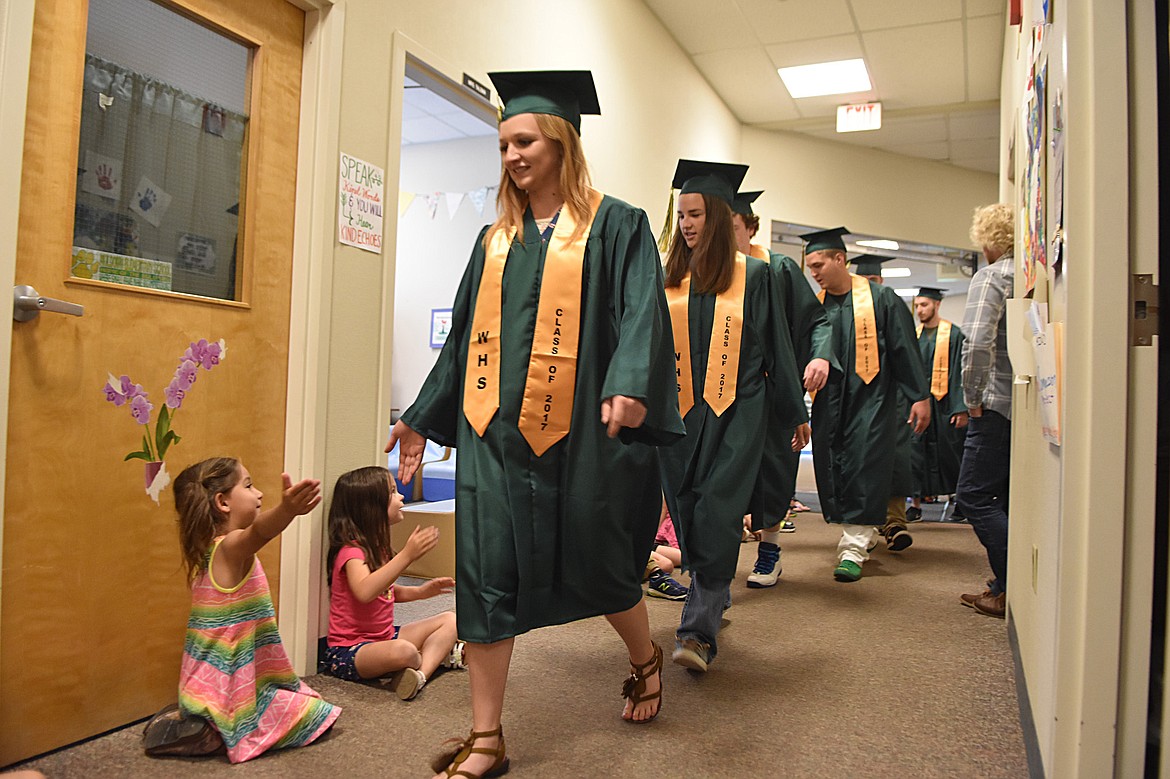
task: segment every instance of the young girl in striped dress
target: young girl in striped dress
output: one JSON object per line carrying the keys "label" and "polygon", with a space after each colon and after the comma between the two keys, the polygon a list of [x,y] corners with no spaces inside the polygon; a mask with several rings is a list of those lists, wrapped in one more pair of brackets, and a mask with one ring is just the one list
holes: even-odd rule
{"label": "young girl in striped dress", "polygon": [[261,496],[246,468],[235,458],[217,457],[190,466],[177,477],[174,485],[181,545],[193,592],[179,686],[179,708],[185,716],[208,719],[222,737],[230,762],[243,762],[272,749],[309,744],[329,729],[341,712],[302,682],[294,671],[281,643],[267,579],[256,553],[268,542],[279,535],[296,516],[309,513],[320,501],[320,481],[307,478],[293,485],[288,474],[282,474],[283,486],[280,504],[261,513]]}

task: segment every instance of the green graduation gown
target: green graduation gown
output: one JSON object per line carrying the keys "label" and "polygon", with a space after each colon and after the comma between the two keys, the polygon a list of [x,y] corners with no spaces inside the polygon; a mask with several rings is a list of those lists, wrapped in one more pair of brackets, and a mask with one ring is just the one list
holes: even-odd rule
{"label": "green graduation gown", "polygon": [[[780,300],[787,318],[781,323],[784,337],[788,338],[795,356],[798,386],[802,384],[804,369],[812,359],[825,359],[833,364],[832,328],[823,307],[817,299],[800,268],[790,257],[771,251],[769,265],[774,293]],[[801,452],[791,451],[791,439],[795,431],[776,413],[769,413],[768,447],[765,451],[762,469],[762,486],[769,494],[768,504],[782,513],[765,516],[752,513],[752,530],[762,530],[774,526],[787,516],[789,503],[794,494]]]}
{"label": "green graduation gown", "polygon": [[[469,424],[461,407],[471,325],[485,257],[481,232],[455,298],[450,335],[414,404],[401,416],[406,424],[434,441],[458,447],[456,482],[456,582],[458,632],[462,639],[479,643],[499,641],[538,627],[629,609],[642,598],[641,578],[654,538],[661,507],[657,446],[674,442],[685,433],[678,411],[672,334],[659,257],[645,212],[607,195],[601,202],[588,239],[583,264],[581,324],[570,433],[537,458],[517,428],[538,306],[546,250],[530,211],[524,215],[524,241],[513,241],[502,278],[500,406],[481,438]],[[621,394],[643,400],[648,408],[644,424],[610,440],[599,418],[602,399]]]}
{"label": "green graduation gown", "polygon": [[[940,400],[931,395],[932,415],[930,425],[921,436],[916,436],[912,448],[912,460],[914,467],[914,494],[918,496],[950,495],[955,492],[967,428],[956,428],[951,422],[951,417],[967,410],[963,398],[961,374],[961,353],[965,338],[960,328],[952,324],[949,347],[948,393]],[[918,346],[927,376],[932,374],[938,328],[924,328],[918,337]]]}
{"label": "green graduation gown", "polygon": [[[731,580],[737,567],[743,515],[783,516],[781,507],[770,505],[775,493],[764,488],[762,463],[765,451],[782,443],[769,440],[769,415],[774,414],[788,433],[807,419],[790,340],[781,335],[787,316],[771,282],[768,265],[756,258],[747,257],[743,324],[735,401],[718,417],[703,399],[707,361],[717,296],[690,291],[688,320],[692,374],[696,402],[685,418],[686,439],[662,451],[662,483],[671,515],[678,532],[684,567],[714,579]],[[786,512],[790,493],[781,498]]]}
{"label": "green graduation gown", "polygon": [[833,330],[835,350],[842,374],[831,373],[829,384],[818,393],[813,406],[812,423],[814,469],[823,514],[827,522],[863,525],[885,525],[887,504],[892,492],[899,427],[907,422],[898,390],[913,403],[928,396],[930,388],[915,345],[913,321],[909,309],[891,289],[870,282],[878,341],[879,372],[867,386],[856,373],[854,316],[851,294],[825,296],[824,306]]}

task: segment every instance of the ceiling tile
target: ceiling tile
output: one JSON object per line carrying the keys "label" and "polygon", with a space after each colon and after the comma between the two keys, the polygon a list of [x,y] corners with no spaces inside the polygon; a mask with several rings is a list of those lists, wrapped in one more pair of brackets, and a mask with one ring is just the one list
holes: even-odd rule
{"label": "ceiling tile", "polygon": [[948,117],[949,139],[954,140],[981,139],[998,139],[1000,130],[1001,119],[999,109],[994,110],[951,113]]}
{"label": "ceiling tile", "polygon": [[742,122],[749,123],[795,119],[800,117],[792,98],[788,94],[770,60],[762,48],[757,46],[744,50],[713,52],[695,55],[693,59],[696,65],[723,100]]}
{"label": "ceiling tile", "polygon": [[997,156],[993,158],[961,159],[951,158],[950,163],[956,166],[994,174],[999,173],[999,158]]}
{"label": "ceiling tile", "polygon": [[736,4],[728,2],[712,3],[708,0],[645,0],[646,4],[659,19],[685,51],[691,54],[743,47],[750,38],[750,31]]}
{"label": "ceiling tile", "polygon": [[962,7],[961,0],[898,0],[894,3],[889,0],[849,0],[860,31],[867,31],[951,20],[962,19]]}
{"label": "ceiling tile", "polygon": [[434,92],[426,88],[416,88],[408,90],[410,102],[429,115],[440,116],[457,112],[462,113],[462,109]]}
{"label": "ceiling tile", "polygon": [[950,140],[950,159],[965,159],[994,157],[998,160],[999,150],[999,143],[998,138],[986,139]]}
{"label": "ceiling tile", "polygon": [[940,114],[929,116],[903,117],[883,117],[883,126],[879,130],[836,134],[842,140],[852,136],[869,139],[867,145],[884,146],[890,144],[932,143],[947,141],[947,128],[945,117]]}
{"label": "ceiling tile", "polygon": [[497,136],[497,127],[488,123],[477,116],[465,111],[457,111],[453,113],[445,114],[440,118],[443,122],[453,127],[469,137]]}
{"label": "ceiling tile", "polygon": [[867,60],[876,90],[887,110],[965,102],[962,22],[954,21],[908,28],[870,32],[862,35]]}
{"label": "ceiling tile", "polygon": [[937,160],[946,160],[949,156],[949,144],[944,141],[934,143],[912,144],[893,144],[879,147],[891,152],[908,156]]}
{"label": "ceiling tile", "polygon": [[466,136],[464,134],[442,121],[433,117],[423,117],[415,119],[403,121],[402,133],[404,138],[414,142],[434,142],[457,139]]}
{"label": "ceiling tile", "polygon": [[968,80],[967,99],[973,101],[998,99],[1000,89],[1004,35],[1003,22],[1000,17],[989,16],[967,20],[967,74]]}
{"label": "ceiling tile", "polygon": [[797,41],[793,42],[767,45],[765,49],[773,64],[777,68],[811,64],[863,57],[860,37],[854,34]]}
{"label": "ceiling tile", "polygon": [[750,30],[761,43],[767,44],[856,33],[854,23],[845,0],[761,0],[736,0]]}

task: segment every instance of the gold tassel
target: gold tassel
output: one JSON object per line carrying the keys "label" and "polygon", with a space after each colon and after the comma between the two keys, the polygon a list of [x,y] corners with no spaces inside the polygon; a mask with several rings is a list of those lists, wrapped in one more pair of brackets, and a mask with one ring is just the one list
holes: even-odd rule
{"label": "gold tassel", "polygon": [[674,216],[675,206],[675,192],[672,186],[670,190],[664,225],[658,239],[658,247],[661,254],[665,256],[668,251],[673,233],[674,224],[675,220]]}

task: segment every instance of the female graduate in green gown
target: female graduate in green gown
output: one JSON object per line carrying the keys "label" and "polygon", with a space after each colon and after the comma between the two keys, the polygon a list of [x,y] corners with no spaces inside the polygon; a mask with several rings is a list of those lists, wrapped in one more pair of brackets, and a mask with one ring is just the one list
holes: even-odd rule
{"label": "female graduate in green gown", "polygon": [[[807,421],[785,314],[779,296],[773,294],[768,264],[736,252],[730,204],[747,166],[680,160],[673,185],[680,188],[677,225],[666,263],[666,281],[675,343],[680,411],[684,416],[688,437],[662,453],[663,487],[678,532],[684,565],[691,573],[691,585],[677,632],[673,661],[689,669],[704,672],[717,653],[716,639],[738,561],[743,514],[773,516],[786,514],[789,495],[778,498],[761,483],[761,465],[766,448],[790,445],[792,429]],[[775,412],[786,435],[785,441],[769,441],[769,415]],[[767,505],[774,498],[784,505]]]}
{"label": "female graduate in green gown", "polygon": [[626,644],[633,670],[622,692],[627,699],[622,718],[647,723],[660,711],[661,650],[651,641],[640,579],[656,532],[661,503],[657,446],[679,440],[684,431],[677,409],[669,320],[657,250],[644,211],[591,189],[579,135],[581,113],[599,113],[591,74],[580,72],[490,74],[505,104],[499,128],[502,173],[497,205],[499,216],[478,238],[454,302],[451,332],[416,401],[393,427],[387,451],[400,442],[400,477],[407,481],[418,467],[426,438],[457,447],[456,500],[456,571],[457,621],[469,666],[474,731],[455,755],[441,756],[432,767],[478,776],[503,774],[507,766],[500,721],[514,637],[534,628],[605,614]]}

